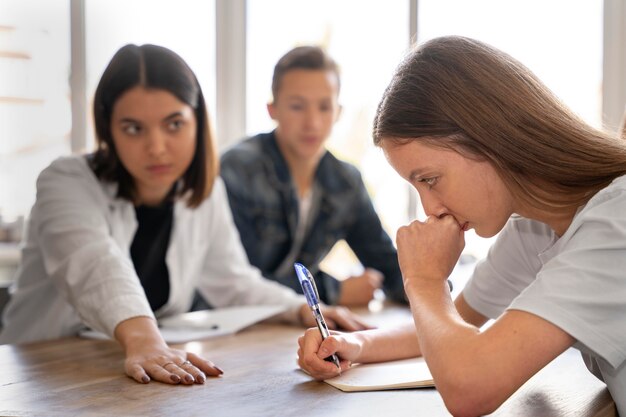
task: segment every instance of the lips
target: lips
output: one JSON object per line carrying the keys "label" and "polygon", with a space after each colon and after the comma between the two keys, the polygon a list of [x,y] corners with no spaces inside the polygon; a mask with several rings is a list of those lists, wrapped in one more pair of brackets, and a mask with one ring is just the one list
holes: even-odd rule
{"label": "lips", "polygon": [[151,165],[147,167],[147,169],[150,173],[158,175],[161,174],[165,174],[169,173],[172,169],[172,165],[170,164],[154,164],[156,165]]}
{"label": "lips", "polygon": [[318,137],[308,136],[309,137],[304,137],[303,136],[302,141],[308,144],[316,144],[320,142],[319,138]]}

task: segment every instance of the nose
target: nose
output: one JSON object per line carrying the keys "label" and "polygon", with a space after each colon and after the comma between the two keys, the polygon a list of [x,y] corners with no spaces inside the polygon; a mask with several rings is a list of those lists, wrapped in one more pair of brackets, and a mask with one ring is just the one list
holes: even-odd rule
{"label": "nose", "polygon": [[316,109],[312,106],[307,109],[305,116],[306,126],[313,129],[317,128],[320,124],[322,119],[322,113],[317,109]]}
{"label": "nose", "polygon": [[153,130],[148,136],[147,141],[147,147],[148,153],[152,156],[159,156],[165,152],[166,148],[166,136],[157,130]]}
{"label": "nose", "polygon": [[426,215],[431,216],[439,217],[445,214],[449,214],[447,209],[440,199],[437,198],[430,192],[422,190],[418,192],[422,206]]}

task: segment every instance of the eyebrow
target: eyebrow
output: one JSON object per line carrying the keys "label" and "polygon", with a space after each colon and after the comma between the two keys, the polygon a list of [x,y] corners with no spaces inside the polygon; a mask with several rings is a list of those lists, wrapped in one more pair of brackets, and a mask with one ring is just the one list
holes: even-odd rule
{"label": "eyebrow", "polygon": [[416,168],[409,173],[409,180],[412,180],[416,178],[420,177],[424,175],[425,174],[423,173],[428,171],[428,169],[424,169]]}
{"label": "eyebrow", "polygon": [[178,112],[174,112],[164,118],[163,120],[166,120],[178,117],[182,117],[184,116],[182,112],[180,111],[176,111]]}
{"label": "eyebrow", "polygon": [[[163,120],[169,120],[178,117],[183,117],[183,113],[179,111],[177,111],[170,114],[163,118]],[[119,120],[120,123],[135,123],[139,120],[129,117],[125,117]]]}
{"label": "eyebrow", "polygon": [[[300,95],[294,94],[295,95],[288,96],[283,99],[290,100],[305,101],[309,101],[309,99],[305,97]],[[322,98],[317,98],[312,101],[332,101],[332,97],[320,97]]]}

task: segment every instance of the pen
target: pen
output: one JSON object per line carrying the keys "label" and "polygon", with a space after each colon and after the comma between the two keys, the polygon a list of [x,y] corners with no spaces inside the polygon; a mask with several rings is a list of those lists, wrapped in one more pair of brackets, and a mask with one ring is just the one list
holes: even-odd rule
{"label": "pen", "polygon": [[[308,304],[311,310],[312,311],[323,340],[330,336],[329,330],[320,309],[318,298],[318,294],[313,277],[306,267],[299,263],[295,263],[294,266],[298,278],[301,285]],[[324,359],[327,361],[331,361],[340,369],[341,369],[338,357],[334,353],[330,356]]]}

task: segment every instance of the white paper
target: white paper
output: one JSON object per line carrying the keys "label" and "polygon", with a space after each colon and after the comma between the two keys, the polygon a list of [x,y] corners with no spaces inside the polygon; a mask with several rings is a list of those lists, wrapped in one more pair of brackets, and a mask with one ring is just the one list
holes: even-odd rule
{"label": "white paper", "polygon": [[386,362],[367,364],[357,364],[341,375],[330,379],[325,380],[325,382],[343,391],[367,391],[393,389],[407,388],[428,387],[433,386],[432,377],[427,365],[423,357]]}
{"label": "white paper", "polygon": [[[256,323],[286,311],[286,306],[268,305],[258,305],[256,306],[241,306],[191,312],[162,318],[158,320],[161,333],[167,343],[183,343],[195,340],[201,340],[234,333]],[[91,330],[86,330],[79,333],[81,337],[96,339],[109,339],[105,334]]]}

